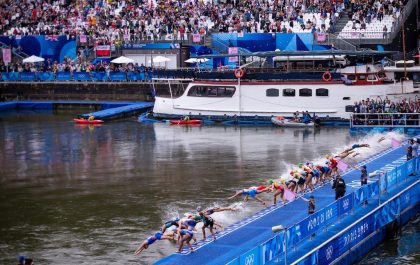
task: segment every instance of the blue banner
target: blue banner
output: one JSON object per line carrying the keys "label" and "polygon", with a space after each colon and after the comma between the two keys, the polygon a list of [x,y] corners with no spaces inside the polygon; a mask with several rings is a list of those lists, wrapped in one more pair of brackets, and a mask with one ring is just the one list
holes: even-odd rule
{"label": "blue banner", "polygon": [[108,80],[106,72],[91,72],[92,76],[92,79],[95,81],[106,81]]}
{"label": "blue banner", "polygon": [[379,194],[379,185],[377,181],[371,183],[370,184],[361,186],[362,187],[355,191],[355,204],[358,205],[362,204],[362,203],[371,198]]}
{"label": "blue banner", "polygon": [[324,246],[318,250],[318,260],[317,264],[329,264],[337,258],[339,257],[339,241],[337,237],[336,239],[335,239]]}
{"label": "blue banner", "polygon": [[135,81],[140,80],[139,74],[134,72],[127,72],[127,80],[131,81]]}
{"label": "blue banner", "polygon": [[410,173],[407,173],[407,163],[406,163],[402,165],[397,167],[396,170],[396,180],[399,184],[399,182],[404,180],[404,178]]}
{"label": "blue banner", "polygon": [[363,220],[352,227],[340,236],[338,238],[338,250],[336,254],[337,256],[341,256],[343,254],[350,248],[354,246],[364,239],[375,230],[371,223],[373,223],[372,216],[369,216]]}
{"label": "blue banner", "polygon": [[262,264],[265,264],[270,261],[279,256],[280,254],[284,252],[284,238],[285,232],[280,232],[274,237],[268,241],[263,244],[261,248],[262,262]]}
{"label": "blue banner", "polygon": [[3,82],[4,81],[17,81],[19,76],[18,72],[2,72],[1,74]]}
{"label": "blue banner", "polygon": [[386,176],[387,176],[387,184],[388,188],[390,186],[394,186],[397,182],[397,171],[398,170],[394,169],[390,171],[389,171]]}
{"label": "blue banner", "polygon": [[150,50],[159,49],[178,49],[180,48],[180,44],[178,43],[141,43],[139,44],[123,44],[122,47],[124,49],[152,49]]}
{"label": "blue banner", "polygon": [[343,215],[349,212],[353,209],[353,193],[351,193],[343,197],[338,200],[339,207],[338,212],[339,212],[339,216]]}
{"label": "blue banner", "polygon": [[34,81],[36,80],[36,76],[34,72],[21,72],[19,76],[20,81]]}
{"label": "blue banner", "polygon": [[77,44],[75,39],[69,38],[65,35],[61,35],[37,36],[30,35],[26,36],[22,36],[18,39],[14,36],[0,36],[0,41],[7,46],[11,47],[14,52],[18,49],[28,55],[35,55],[41,57],[45,59],[50,58],[52,62],[56,61],[61,62],[66,58],[76,59],[76,46]]}
{"label": "blue banner", "polygon": [[387,189],[387,181],[388,177],[387,174],[389,173],[386,173],[386,174],[380,177],[379,180],[380,189],[381,193],[384,193]]}
{"label": "blue banner", "polygon": [[318,264],[318,252],[320,251],[316,251],[314,252],[309,256],[304,259],[297,264],[299,265],[314,265]]}
{"label": "blue banner", "polygon": [[37,76],[40,81],[52,81],[54,80],[54,76],[53,72],[39,72],[38,71]]}
{"label": "blue banner", "polygon": [[110,75],[110,80],[113,81],[126,81],[126,73],[124,72],[111,72]]}
{"label": "blue banner", "polygon": [[374,229],[375,230],[380,228],[387,224],[393,220],[394,220],[396,215],[399,214],[400,210],[400,204],[398,199],[396,199],[385,205],[382,208],[375,212],[373,216],[374,220],[373,230]]}
{"label": "blue banner", "polygon": [[411,191],[413,190],[409,190],[404,193],[399,197],[400,201],[400,205],[401,209],[404,209],[410,206],[411,204]]}
{"label": "blue banner", "polygon": [[56,72],[56,80],[59,81],[70,81],[71,79],[71,73],[69,72]]}
{"label": "blue banner", "polygon": [[242,265],[259,265],[260,263],[260,247],[258,246],[253,249],[240,256],[239,260],[239,264]]}
{"label": "blue banner", "polygon": [[315,232],[320,228],[330,223],[335,220],[338,216],[338,202],[336,201],[328,206],[313,214],[309,216],[305,219],[290,228],[287,232],[287,246],[290,247],[297,243],[301,241],[305,238],[311,235]]}
{"label": "blue banner", "polygon": [[90,73],[88,72],[74,72],[73,75],[73,79],[76,81],[89,81],[91,80]]}
{"label": "blue banner", "polygon": [[406,167],[406,174],[409,175],[415,172],[415,165],[416,159],[412,159],[408,161],[407,160]]}

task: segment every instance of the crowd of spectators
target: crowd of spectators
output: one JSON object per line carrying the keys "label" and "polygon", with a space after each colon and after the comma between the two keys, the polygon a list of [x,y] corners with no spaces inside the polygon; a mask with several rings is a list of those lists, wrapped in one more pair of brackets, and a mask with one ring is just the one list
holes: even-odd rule
{"label": "crowd of spectators", "polygon": [[[297,28],[310,31],[314,28],[324,30],[328,27],[327,22],[333,23],[336,17],[343,9],[345,4],[341,1],[313,0],[227,0],[227,2],[218,0],[181,0],[177,1],[135,0],[78,0],[74,1],[64,0],[27,0],[23,1],[13,0],[6,0],[0,2],[0,34],[5,35],[66,35],[70,38],[82,35],[91,37],[99,41],[115,42],[116,40],[125,41],[148,39],[159,39],[163,36],[169,36],[173,39],[183,39],[186,34],[205,34],[211,30],[221,32],[290,32]],[[311,14],[317,13],[318,17]]]}
{"label": "crowd of spectators", "polygon": [[376,100],[367,98],[367,99],[354,103],[354,114],[352,117],[352,123],[355,125],[366,125],[370,126],[383,125],[415,125],[419,126],[420,118],[420,98],[410,99],[403,99],[399,101],[392,101],[387,98],[383,99],[379,98]]}
{"label": "crowd of spectators", "polygon": [[420,113],[420,98],[415,100],[409,99],[403,99],[399,101],[392,101],[387,98],[383,99],[379,98],[376,100],[368,98],[359,102],[354,102],[354,113]]}
{"label": "crowd of spectators", "polygon": [[85,61],[77,61],[75,62],[69,58],[66,58],[60,63],[56,61],[53,62],[49,59],[42,63],[9,63],[8,65],[4,64],[2,60],[0,60],[0,72],[19,73],[31,72],[35,73],[40,72],[51,72],[55,74],[58,72],[69,72],[72,74],[76,72],[84,72],[88,73],[93,72],[105,72],[109,74],[111,72],[120,72],[147,73],[153,71],[152,67],[147,67],[142,64],[135,63],[123,64],[116,64],[104,62],[100,62],[96,64],[92,64]]}

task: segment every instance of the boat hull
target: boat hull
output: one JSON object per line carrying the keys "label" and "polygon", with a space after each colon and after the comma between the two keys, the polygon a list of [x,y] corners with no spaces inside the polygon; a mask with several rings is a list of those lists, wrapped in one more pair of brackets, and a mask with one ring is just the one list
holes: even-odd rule
{"label": "boat hull", "polygon": [[273,117],[271,120],[273,124],[277,125],[278,126],[284,127],[303,128],[310,128],[315,126],[316,125],[312,122],[307,123],[295,122],[288,119],[282,118],[284,119],[279,119],[279,117]]}
{"label": "boat hull", "polygon": [[74,122],[77,124],[90,124],[88,125],[101,124],[105,122],[102,120],[95,120],[91,121],[84,119],[74,119]]}
{"label": "boat hull", "polygon": [[171,120],[168,122],[172,125],[195,125],[200,124],[203,122],[200,120]]}

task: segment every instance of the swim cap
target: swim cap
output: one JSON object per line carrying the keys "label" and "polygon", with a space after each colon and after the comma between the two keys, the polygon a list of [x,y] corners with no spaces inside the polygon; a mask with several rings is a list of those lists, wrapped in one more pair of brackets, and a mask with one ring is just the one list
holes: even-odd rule
{"label": "swim cap", "polygon": [[308,161],[304,164],[309,165],[313,163],[309,161]]}
{"label": "swim cap", "polygon": [[286,183],[285,179],[281,179],[281,184],[285,184]]}
{"label": "swim cap", "polygon": [[19,263],[23,263],[25,260],[25,256],[19,256]]}
{"label": "swim cap", "polygon": [[199,212],[203,210],[204,209],[200,206],[199,205],[196,209],[197,212]]}
{"label": "swim cap", "polygon": [[312,195],[308,198],[313,199],[314,199],[314,196]]}
{"label": "swim cap", "polygon": [[293,176],[294,172],[295,171],[291,171],[290,174],[291,175]]}
{"label": "swim cap", "polygon": [[362,168],[366,169],[366,165],[363,165]]}
{"label": "swim cap", "polygon": [[298,166],[300,168],[304,165],[301,163],[299,163]]}
{"label": "swim cap", "polygon": [[326,159],[330,159],[332,157],[330,155],[326,155],[325,157]]}
{"label": "swim cap", "polygon": [[273,184],[274,181],[271,179],[266,182],[270,185]]}

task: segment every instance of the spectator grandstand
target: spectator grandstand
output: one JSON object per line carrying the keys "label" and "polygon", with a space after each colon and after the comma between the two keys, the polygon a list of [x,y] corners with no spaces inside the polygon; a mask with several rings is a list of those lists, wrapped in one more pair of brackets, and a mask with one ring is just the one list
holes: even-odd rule
{"label": "spectator grandstand", "polygon": [[225,32],[246,32],[250,33],[263,32],[302,32],[327,31],[337,18],[345,6],[342,2],[289,0],[285,1],[272,0],[268,1],[254,0],[235,1],[231,3],[223,3],[198,0],[192,1],[183,0],[179,1],[131,0],[106,1],[102,0],[79,1],[27,1],[5,0],[0,5],[1,9],[0,32],[4,35],[65,35],[72,37],[83,35],[90,36],[103,41],[111,42],[116,40],[131,41],[169,39],[183,39],[186,34],[205,34],[210,31]]}

